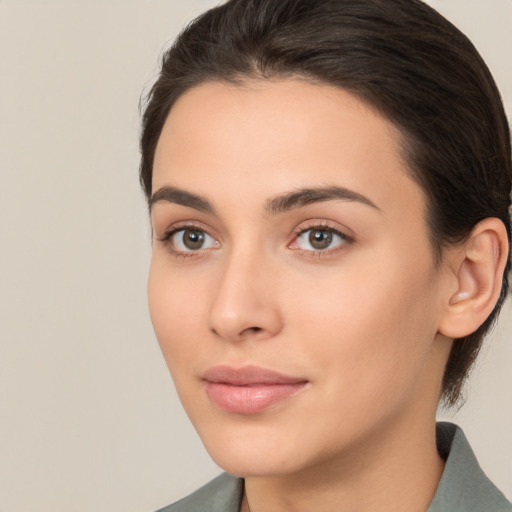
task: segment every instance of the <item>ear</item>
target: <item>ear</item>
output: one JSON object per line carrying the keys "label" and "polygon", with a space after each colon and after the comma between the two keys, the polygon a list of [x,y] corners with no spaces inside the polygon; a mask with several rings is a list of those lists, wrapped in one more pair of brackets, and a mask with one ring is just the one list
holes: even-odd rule
{"label": "ear", "polygon": [[508,259],[508,239],[506,229],[502,221],[496,218],[487,218],[477,224],[469,237],[460,250],[450,255],[453,260],[449,263],[456,277],[455,284],[447,295],[447,299],[439,327],[439,332],[450,338],[460,338],[468,335],[476,331],[492,312],[501,292],[503,273]]}

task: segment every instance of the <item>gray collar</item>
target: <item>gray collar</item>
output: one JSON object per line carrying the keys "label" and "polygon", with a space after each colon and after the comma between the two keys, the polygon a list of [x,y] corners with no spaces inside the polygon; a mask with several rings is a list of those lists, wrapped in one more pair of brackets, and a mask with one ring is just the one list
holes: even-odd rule
{"label": "gray collar", "polygon": [[435,495],[427,512],[512,512],[512,506],[505,498],[503,494],[496,488],[483,472],[462,430],[454,424],[443,422],[437,424],[437,441],[439,453],[446,459],[446,465]]}

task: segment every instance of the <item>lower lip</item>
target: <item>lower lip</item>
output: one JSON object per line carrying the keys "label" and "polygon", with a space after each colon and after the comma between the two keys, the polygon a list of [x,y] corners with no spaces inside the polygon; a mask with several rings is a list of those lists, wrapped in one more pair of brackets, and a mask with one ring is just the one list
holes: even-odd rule
{"label": "lower lip", "polygon": [[263,384],[244,386],[207,382],[206,389],[207,394],[211,401],[220,408],[228,412],[248,415],[262,412],[274,404],[294,395],[304,388],[306,382],[287,384]]}

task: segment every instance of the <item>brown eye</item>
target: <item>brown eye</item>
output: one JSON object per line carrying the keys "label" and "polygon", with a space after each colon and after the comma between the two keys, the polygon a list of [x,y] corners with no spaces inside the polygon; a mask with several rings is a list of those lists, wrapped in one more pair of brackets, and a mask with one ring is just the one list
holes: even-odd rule
{"label": "brown eye", "polygon": [[170,241],[174,250],[178,252],[185,252],[198,251],[215,247],[219,245],[216,240],[203,230],[192,228],[184,228],[175,231],[170,238]]}
{"label": "brown eye", "polygon": [[205,233],[201,231],[197,230],[187,230],[189,229],[183,231],[182,238],[183,243],[188,249],[192,250],[196,250],[200,249],[203,245],[205,240]]}
{"label": "brown eye", "polygon": [[293,244],[293,248],[303,250],[303,251],[318,252],[330,250],[351,242],[351,239],[337,230],[332,228],[320,226],[303,230],[297,237]]}
{"label": "brown eye", "polygon": [[311,245],[314,249],[320,250],[328,248],[331,244],[333,239],[333,234],[331,231],[323,230],[311,230],[308,238]]}

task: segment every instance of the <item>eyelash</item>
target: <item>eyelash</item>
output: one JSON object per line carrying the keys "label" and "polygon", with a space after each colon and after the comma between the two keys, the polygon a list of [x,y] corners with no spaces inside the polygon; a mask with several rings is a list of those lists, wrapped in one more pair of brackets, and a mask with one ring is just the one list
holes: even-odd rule
{"label": "eyelash", "polygon": [[200,249],[196,251],[183,251],[175,249],[172,245],[171,241],[174,235],[182,231],[197,231],[202,232],[213,238],[204,227],[200,225],[188,224],[183,224],[179,225],[176,225],[164,233],[162,237],[157,237],[156,239],[169,249],[169,250],[175,257],[180,258],[188,258],[196,256],[201,252],[209,249]]}
{"label": "eyelash", "polygon": [[340,240],[340,244],[330,248],[315,250],[306,250],[298,248],[293,250],[300,251],[307,256],[320,258],[329,256],[329,255],[334,254],[346,248],[346,245],[354,243],[354,238],[346,234],[324,221],[320,223],[316,222],[304,227],[297,228],[294,232],[294,240],[287,246],[289,247],[296,242],[300,237],[309,232],[320,231],[329,233],[339,238]]}
{"label": "eyelash", "polygon": [[[346,245],[354,243],[354,238],[346,234],[335,228],[326,222],[317,222],[307,226],[297,228],[293,233],[294,237],[287,247],[293,250],[299,251],[307,256],[320,258],[330,255],[344,249]],[[340,244],[332,248],[321,249],[317,250],[309,250],[297,248],[290,248],[302,236],[309,231],[321,231],[330,233],[340,239]],[[202,252],[210,250],[210,248],[186,251],[176,250],[172,245],[171,241],[174,235],[182,231],[190,230],[202,232],[214,239],[203,226],[191,224],[175,225],[164,233],[162,237],[155,238],[164,245],[168,247],[171,253],[176,257],[187,258],[198,256]]]}

